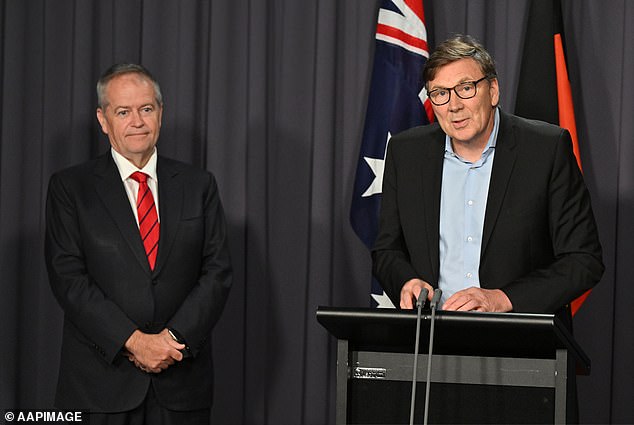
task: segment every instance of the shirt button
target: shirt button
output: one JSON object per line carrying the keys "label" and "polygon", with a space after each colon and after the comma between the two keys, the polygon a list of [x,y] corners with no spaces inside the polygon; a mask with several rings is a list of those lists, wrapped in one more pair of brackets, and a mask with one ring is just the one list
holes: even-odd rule
{"label": "shirt button", "polygon": [[467,206],[471,206],[475,203],[474,202],[473,200],[468,200],[467,204],[469,205]]}
{"label": "shirt button", "polygon": [[468,236],[467,239],[468,242],[472,242],[473,241],[473,237],[472,236]]}
{"label": "shirt button", "polygon": [[465,276],[469,279],[473,277],[471,276],[473,276],[471,272],[467,272]]}

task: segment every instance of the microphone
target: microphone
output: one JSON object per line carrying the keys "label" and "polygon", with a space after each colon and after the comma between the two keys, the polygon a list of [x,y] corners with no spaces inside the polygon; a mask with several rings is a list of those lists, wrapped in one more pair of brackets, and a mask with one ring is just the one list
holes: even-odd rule
{"label": "microphone", "polygon": [[437,304],[439,303],[442,296],[442,289],[438,288],[434,290],[434,293],[430,302],[430,306],[432,310],[436,309],[437,308]]}
{"label": "microphone", "polygon": [[431,370],[432,356],[434,337],[435,314],[442,295],[442,289],[436,288],[430,302],[431,313],[430,330],[427,364],[426,391],[424,413],[424,425],[428,425],[429,400],[430,390]]}
{"label": "microphone", "polygon": [[415,341],[414,360],[413,370],[412,389],[411,399],[410,406],[410,425],[414,425],[414,415],[415,401],[417,378],[417,368],[419,347],[420,331],[421,315],[422,307],[425,303],[428,295],[428,289],[422,288],[416,302],[417,310],[416,333]]}

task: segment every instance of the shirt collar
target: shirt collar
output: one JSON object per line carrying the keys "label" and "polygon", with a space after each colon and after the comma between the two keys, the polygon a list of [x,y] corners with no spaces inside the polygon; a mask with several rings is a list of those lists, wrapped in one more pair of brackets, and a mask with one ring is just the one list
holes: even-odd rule
{"label": "shirt collar", "polygon": [[134,172],[140,171],[148,175],[157,182],[157,174],[156,170],[157,160],[157,151],[156,146],[147,164],[141,169],[138,168],[131,162],[112,148],[111,151],[114,161],[117,167],[122,180],[124,181],[130,177]]}

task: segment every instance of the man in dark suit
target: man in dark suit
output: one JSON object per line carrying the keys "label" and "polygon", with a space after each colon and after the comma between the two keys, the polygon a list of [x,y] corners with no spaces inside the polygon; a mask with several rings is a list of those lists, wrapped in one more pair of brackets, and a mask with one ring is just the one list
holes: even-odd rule
{"label": "man in dark suit", "polygon": [[588,192],[573,155],[569,132],[554,125],[524,119],[504,113],[499,107],[499,86],[493,60],[483,47],[470,36],[457,36],[442,43],[427,62],[424,74],[428,94],[438,123],[412,129],[393,137],[389,143],[384,173],[380,230],[373,252],[373,270],[389,297],[402,308],[411,308],[423,288],[428,288],[430,299],[435,288],[442,288],[442,309],[466,311],[558,313],[566,319],[566,305],[598,282],[603,273],[602,254]]}
{"label": "man in dark suit", "polygon": [[124,64],[111,67],[97,83],[98,101],[97,118],[111,145],[111,150],[101,157],[56,173],[50,180],[46,211],[46,259],[51,287],[64,312],[64,326],[56,405],[60,409],[91,411],[91,424],[209,424],[213,377],[210,334],[224,307],[232,277],[223,212],[215,179],[210,173],[157,155],[156,145],[160,131],[163,103],[159,85],[147,70],[139,65]]}

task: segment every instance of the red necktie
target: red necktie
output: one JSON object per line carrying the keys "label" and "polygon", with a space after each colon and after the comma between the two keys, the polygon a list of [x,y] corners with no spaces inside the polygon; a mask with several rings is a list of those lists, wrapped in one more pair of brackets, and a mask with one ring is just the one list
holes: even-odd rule
{"label": "red necktie", "polygon": [[155,264],[157,255],[159,238],[159,231],[160,225],[158,221],[158,216],[153,196],[151,191],[148,186],[147,181],[148,175],[141,172],[135,172],[130,177],[139,183],[139,188],[137,198],[137,209],[140,234],[146,253],[150,267],[153,271]]}

